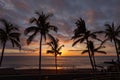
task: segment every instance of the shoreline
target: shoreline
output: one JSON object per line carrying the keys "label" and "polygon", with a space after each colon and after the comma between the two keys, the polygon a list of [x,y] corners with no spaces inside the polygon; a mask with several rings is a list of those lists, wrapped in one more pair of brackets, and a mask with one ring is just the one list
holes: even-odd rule
{"label": "shoreline", "polygon": [[[0,71],[0,75],[11,75],[15,74],[22,75],[29,75],[29,74],[33,75],[37,74],[35,75],[39,74],[39,69],[21,69],[7,68],[1,68]],[[73,73],[71,74],[76,73],[87,73],[92,72],[92,69],[88,68],[81,68],[79,69],[58,69],[57,72],[58,70],[58,74],[64,74]],[[55,69],[43,69],[41,70],[43,75],[56,74],[56,70]]]}
{"label": "shoreline", "polygon": [[[87,68],[81,68],[83,69],[78,69],[74,70],[70,69],[58,69],[58,71],[57,75],[55,69],[42,69],[41,80],[75,80],[73,79],[78,80],[90,80],[96,78],[104,78],[108,77],[108,74],[111,78],[111,76],[113,77],[117,77],[115,76],[119,77],[120,73],[116,75],[116,73],[115,73],[111,75],[112,74],[108,72],[104,72],[96,71],[94,74],[90,68],[86,69]],[[39,69],[20,69],[18,70],[11,68],[6,69],[8,68],[4,69],[0,69],[0,80],[9,80],[7,79],[12,80],[40,80],[40,78]],[[120,78],[118,79],[119,80]]]}
{"label": "shoreline", "polygon": [[[42,73],[41,76],[42,80],[72,80],[78,78],[84,78],[85,76],[90,77],[91,77],[91,69],[81,69],[77,70],[67,69],[58,69],[58,71],[57,75],[55,69],[42,69]],[[12,80],[40,80],[39,77],[40,79],[39,69],[20,69],[18,70],[11,68],[6,69],[8,68],[4,69],[0,69],[0,80],[9,80],[7,79]]]}

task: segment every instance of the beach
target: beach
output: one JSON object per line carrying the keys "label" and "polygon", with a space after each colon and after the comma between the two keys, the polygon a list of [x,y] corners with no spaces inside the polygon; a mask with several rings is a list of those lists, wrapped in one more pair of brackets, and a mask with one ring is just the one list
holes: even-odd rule
{"label": "beach", "polygon": [[[55,69],[42,69],[41,80],[90,80],[94,78],[99,78],[96,80],[101,80],[100,78],[108,77],[111,76],[110,73],[103,72],[99,71],[94,72],[93,73],[91,69],[80,69],[76,70],[70,69],[58,69],[58,71],[57,75]],[[6,69],[8,68],[4,69],[0,69],[0,80],[40,80],[39,77],[40,79],[39,70],[37,69],[22,69],[18,70],[10,68]],[[112,73],[112,77],[115,77],[118,76],[114,73],[113,75]],[[102,79],[105,80],[107,79]]]}
{"label": "beach", "polygon": [[[69,69],[58,69],[58,71],[57,75],[55,69],[42,69],[42,73],[41,76],[42,74],[42,79],[45,80],[45,79],[50,80],[59,80],[63,79],[62,80],[66,79],[69,80],[67,79],[71,80],[75,78],[82,78],[87,75],[87,76],[91,76],[88,74],[92,72],[90,71],[92,70],[88,69],[75,70]],[[18,80],[38,80],[40,75],[39,74],[39,70],[37,69],[23,69],[17,70],[10,68],[6,69],[8,68],[4,69],[1,69],[0,72],[0,80],[9,80],[7,79],[11,80],[15,80],[13,79]]]}
{"label": "beach", "polygon": [[[72,57],[59,57],[58,60],[59,60],[58,65],[58,73],[56,74],[54,63],[54,58],[52,57],[42,57],[42,60],[44,64],[42,64],[42,72],[41,76],[42,80],[90,80],[94,78],[98,78],[97,80],[101,78],[103,78],[107,76],[111,77],[111,75],[112,73],[105,72],[101,72],[101,70],[98,70],[95,72],[94,73],[90,67],[90,66],[89,62],[88,57],[81,57],[76,56]],[[37,66],[38,57],[34,57],[33,55],[32,57],[26,56],[20,56],[22,57],[14,56],[6,56],[4,60],[3,66],[4,67],[0,69],[0,80],[39,80],[40,77],[39,70],[37,67],[38,65]],[[99,62],[97,63],[102,63],[104,61],[108,61],[116,57],[110,56],[106,57],[105,56],[103,60],[100,59],[104,57],[96,57],[96,58]],[[113,73],[112,77],[114,75]],[[81,61],[82,59],[82,63]]]}

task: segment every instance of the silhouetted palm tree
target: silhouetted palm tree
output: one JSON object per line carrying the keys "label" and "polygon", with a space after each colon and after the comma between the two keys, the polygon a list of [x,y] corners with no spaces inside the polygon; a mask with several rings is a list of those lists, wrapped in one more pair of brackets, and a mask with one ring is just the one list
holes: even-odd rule
{"label": "silhouetted palm tree", "polygon": [[27,34],[31,33],[28,38],[27,40],[27,44],[30,44],[31,42],[38,33],[40,34],[40,38],[39,47],[40,45],[39,50],[39,70],[41,75],[41,59],[42,45],[43,37],[46,41],[46,36],[50,37],[53,36],[49,33],[51,30],[57,32],[57,30],[58,30],[56,26],[51,25],[49,21],[47,20],[53,15],[49,14],[44,14],[42,11],[41,13],[37,12],[34,14],[37,14],[38,17],[34,17],[30,19],[30,23],[34,23],[34,25],[29,27],[25,29],[25,35],[29,35]]}
{"label": "silhouetted palm tree", "polygon": [[[91,38],[101,41],[100,38],[99,40],[95,34],[97,32],[92,32],[86,29],[85,21],[81,18],[80,18],[75,22],[77,23],[75,23],[77,27],[74,31],[74,36],[72,37],[73,41],[74,39],[75,41],[72,46],[76,45],[78,43],[84,43],[82,42],[86,41],[88,47],[89,38]],[[94,66],[93,61],[91,57],[89,46],[88,48],[87,46],[88,50],[89,57],[91,64],[93,70],[94,70]]]}
{"label": "silhouetted palm tree", "polygon": [[117,41],[118,47],[118,52],[120,55],[120,41]]}
{"label": "silhouetted palm tree", "polygon": [[56,71],[56,75],[57,73],[57,55],[61,55],[63,53],[59,51],[63,48],[61,47],[64,47],[64,45],[59,46],[59,40],[54,38],[52,38],[51,42],[47,43],[51,48],[51,50],[47,50],[47,53],[50,53],[54,55],[55,57],[55,61]]}
{"label": "silhouetted palm tree", "polygon": [[105,37],[107,37],[106,41],[107,40],[111,40],[109,41],[114,42],[117,55],[117,61],[119,61],[120,60],[119,57],[119,51],[118,50],[119,44],[116,43],[120,42],[119,38],[120,36],[120,26],[119,26],[115,28],[115,26],[113,22],[110,26],[110,24],[105,24],[106,28],[105,31],[102,32],[105,33]]}
{"label": "silhouetted palm tree", "polygon": [[[96,65],[97,67],[96,62],[94,54],[95,56],[95,51],[97,53],[101,53],[106,54],[106,52],[99,49],[104,48],[104,46],[100,45],[99,47],[95,48],[93,41],[89,41],[88,43],[88,47],[89,47],[91,54],[92,59],[93,58],[94,67],[96,70]],[[85,50],[80,54],[88,53],[88,49],[86,50]]]}
{"label": "silhouetted palm tree", "polygon": [[2,50],[0,61],[0,68],[2,66],[3,56],[4,56],[4,52],[6,45],[7,41],[11,41],[13,48],[14,46],[19,47],[20,50],[21,48],[20,41],[19,37],[20,39],[20,33],[18,32],[19,30],[17,26],[11,23],[4,19],[0,19],[0,21],[4,27],[2,28],[0,28],[0,40],[3,47]]}

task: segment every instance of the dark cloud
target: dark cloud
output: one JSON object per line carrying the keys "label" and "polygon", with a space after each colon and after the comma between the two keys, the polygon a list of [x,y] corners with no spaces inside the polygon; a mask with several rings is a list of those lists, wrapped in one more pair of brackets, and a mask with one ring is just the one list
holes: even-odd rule
{"label": "dark cloud", "polygon": [[[74,22],[80,17],[82,17],[86,22],[87,27],[91,30],[97,30],[104,29],[104,24],[109,22],[110,23],[114,21],[117,24],[119,24],[120,18],[120,9],[119,11],[120,5],[120,0],[0,0],[0,18],[5,18],[12,21],[12,22],[16,23],[20,26],[22,27],[21,32],[25,32],[24,31],[25,28],[30,26],[29,21],[29,19],[33,16],[35,16],[34,12],[37,10],[40,11],[44,11],[45,13],[50,12],[48,13],[52,13],[55,15],[51,18],[50,22],[59,28],[59,32],[58,35],[61,39],[65,41],[69,40],[72,34],[73,34],[72,31],[76,28]],[[24,39],[25,36],[22,36],[22,38]],[[23,44],[24,43],[25,39],[24,41],[23,39]],[[35,40],[38,39],[37,37]],[[35,42],[37,42],[36,40]]]}
{"label": "dark cloud", "polygon": [[[8,13],[4,13],[6,17],[11,17],[16,20],[19,19],[17,22],[21,24],[22,22],[24,25],[24,20],[29,18],[32,14],[33,16],[34,11],[37,10],[48,12],[53,12],[55,15],[55,19],[58,21],[62,21],[58,23],[63,23],[63,24],[67,22],[67,27],[74,27],[72,26],[71,25],[71,19],[72,15],[74,17],[83,17],[86,21],[88,24],[88,26],[92,26],[102,24],[100,23],[104,24],[106,20],[107,21],[110,21],[119,20],[118,17],[119,17],[118,13],[120,13],[119,9],[118,11],[120,1],[118,0],[112,1],[114,0],[109,0],[109,3],[108,1],[100,0],[95,1],[91,0],[86,0],[88,1],[82,0],[74,0],[76,1],[70,0],[43,0],[45,1],[37,0],[7,0],[5,1],[1,1],[1,6],[5,6],[2,8],[7,9],[2,12],[10,12],[7,14]],[[20,21],[21,20],[23,21]]]}

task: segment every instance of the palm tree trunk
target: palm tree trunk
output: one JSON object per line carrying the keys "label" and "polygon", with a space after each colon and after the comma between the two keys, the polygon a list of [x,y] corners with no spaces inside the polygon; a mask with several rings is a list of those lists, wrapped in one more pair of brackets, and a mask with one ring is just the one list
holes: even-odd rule
{"label": "palm tree trunk", "polygon": [[4,53],[6,42],[6,40],[3,44],[2,52],[0,60],[0,68],[2,66],[3,56],[4,58]]}
{"label": "palm tree trunk", "polygon": [[40,41],[39,45],[40,43],[39,47],[40,45],[39,50],[39,72],[41,77],[41,58],[42,46],[42,34],[40,37]]}
{"label": "palm tree trunk", "polygon": [[[92,69],[94,72],[94,66],[92,58],[89,47],[86,48],[88,48],[88,52],[90,61],[91,63]],[[87,47],[88,46],[88,39],[86,39],[87,43]]]}
{"label": "palm tree trunk", "polygon": [[114,38],[114,42],[117,55],[117,61],[120,61],[119,56],[117,45],[116,40]]}
{"label": "palm tree trunk", "polygon": [[[114,42],[117,55],[117,61],[120,62],[119,55],[119,54],[116,41],[114,37]],[[116,64],[117,70],[119,72],[120,72],[120,68],[118,64]]]}
{"label": "palm tree trunk", "polygon": [[56,73],[57,75],[57,55],[55,53],[55,61]]}
{"label": "palm tree trunk", "polygon": [[[92,55],[93,57],[94,68],[96,71],[96,64],[95,57],[96,56]],[[93,53],[94,55],[94,52]]]}

